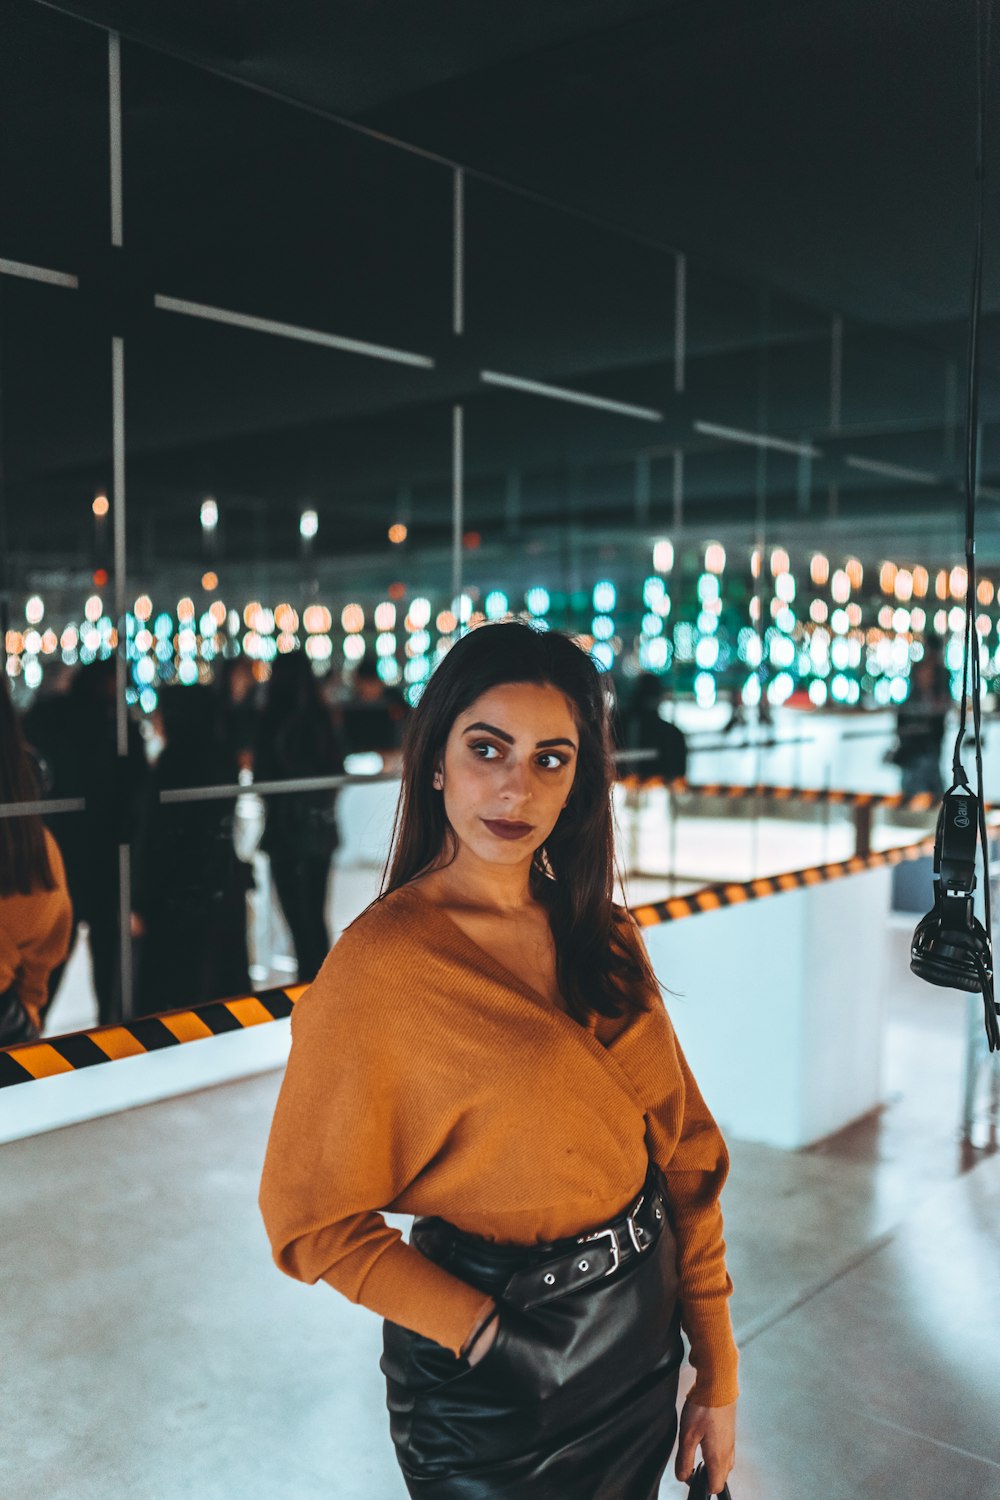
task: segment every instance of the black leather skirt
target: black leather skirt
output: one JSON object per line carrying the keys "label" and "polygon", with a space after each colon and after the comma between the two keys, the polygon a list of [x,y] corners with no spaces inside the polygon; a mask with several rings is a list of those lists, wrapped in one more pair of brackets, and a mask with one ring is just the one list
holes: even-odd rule
{"label": "black leather skirt", "polygon": [[436,1342],[385,1318],[381,1367],[386,1380],[390,1433],[408,1493],[423,1500],[654,1500],[676,1439],[678,1376],[684,1353],[677,1296],[676,1247],[660,1170],[651,1162],[643,1188],[619,1218],[580,1236],[528,1247],[496,1244],[460,1231],[439,1217],[416,1217],[410,1242],[448,1271],[496,1298],[501,1308],[494,1343],[475,1365]]}

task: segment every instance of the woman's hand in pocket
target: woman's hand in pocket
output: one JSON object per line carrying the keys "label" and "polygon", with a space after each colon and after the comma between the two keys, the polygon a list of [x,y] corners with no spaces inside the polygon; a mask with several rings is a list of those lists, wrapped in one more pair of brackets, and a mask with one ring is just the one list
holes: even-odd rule
{"label": "woman's hand in pocket", "polygon": [[499,1326],[499,1316],[495,1316],[481,1332],[468,1351],[467,1356],[470,1366],[474,1366],[481,1360],[491,1347],[496,1337]]}

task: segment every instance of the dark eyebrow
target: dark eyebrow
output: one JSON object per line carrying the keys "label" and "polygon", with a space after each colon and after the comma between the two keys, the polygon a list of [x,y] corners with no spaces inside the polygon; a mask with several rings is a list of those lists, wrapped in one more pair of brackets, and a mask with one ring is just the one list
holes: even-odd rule
{"label": "dark eyebrow", "polygon": [[[487,723],[479,721],[466,727],[462,732],[467,733],[474,730],[487,731],[509,744],[513,744],[515,740],[512,736],[496,727]],[[564,745],[576,750],[577,746],[572,740],[565,738],[554,738],[536,742],[536,748],[545,748],[560,745]]]}

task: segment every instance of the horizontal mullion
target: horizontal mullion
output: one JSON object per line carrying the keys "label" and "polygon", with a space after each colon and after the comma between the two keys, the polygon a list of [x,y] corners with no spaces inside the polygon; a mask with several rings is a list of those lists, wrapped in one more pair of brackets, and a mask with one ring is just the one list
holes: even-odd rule
{"label": "horizontal mullion", "polygon": [[83,812],[86,807],[85,799],[81,798],[39,800],[0,804],[0,817],[41,816],[57,813]]}

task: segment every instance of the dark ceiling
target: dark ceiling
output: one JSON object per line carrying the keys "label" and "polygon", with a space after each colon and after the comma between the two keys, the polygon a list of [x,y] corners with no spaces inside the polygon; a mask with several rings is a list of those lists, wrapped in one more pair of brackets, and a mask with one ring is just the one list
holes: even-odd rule
{"label": "dark ceiling", "polygon": [[[880,526],[901,543],[936,525],[939,546],[961,548],[960,484],[967,314],[974,222],[975,9],[972,0],[632,4],[595,0],[497,7],[352,3],[68,4],[0,0],[0,258],[78,274],[77,291],[0,275],[0,367],[7,550],[21,568],[91,549],[93,490],[112,484],[110,333],[125,336],[129,546],[145,565],[196,551],[201,496],[218,495],[225,545],[235,556],[294,557],[298,510],[312,504],[337,551],[377,552],[391,520],[408,519],[415,545],[448,541],[454,402],[465,408],[466,528],[511,539],[536,526],[664,527],[675,522],[679,483],[685,522],[721,531],[766,519],[803,528]],[[991,175],[984,284],[983,478],[1000,483],[1000,268],[997,196]],[[218,306],[434,359],[432,370],[207,322],[153,307],[154,294]],[[106,27],[122,31],[124,245],[110,250]],[[484,385],[482,370],[504,372],[653,410],[656,422]],[[452,163],[465,167],[465,329],[452,334]],[[698,430],[705,422],[813,446],[814,456],[745,446]],[[675,250],[686,255],[683,391],[676,390]],[[835,314],[842,318],[840,393],[831,400]],[[856,460],[918,471],[913,482],[858,466]]]}
{"label": "dark ceiling", "polygon": [[[666,0],[548,0],[547,5],[456,6],[445,0],[405,3],[232,0],[164,5],[148,0],[75,0],[59,7],[173,55],[549,198],[663,246],[709,257],[731,272],[863,319],[933,327],[966,318],[972,240],[976,0]],[[987,271],[989,309],[1000,312],[1000,255]]]}

